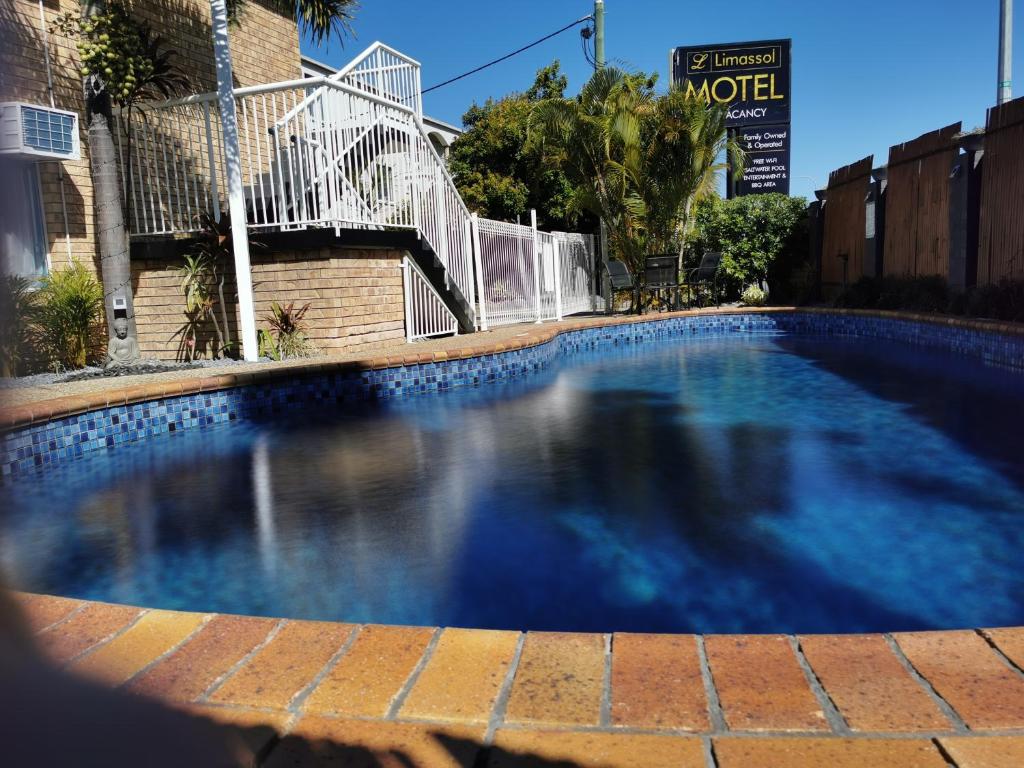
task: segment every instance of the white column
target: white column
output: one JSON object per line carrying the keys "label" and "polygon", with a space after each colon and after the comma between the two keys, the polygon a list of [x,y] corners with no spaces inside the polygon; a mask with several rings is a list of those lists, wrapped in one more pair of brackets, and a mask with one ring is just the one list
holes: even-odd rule
{"label": "white column", "polygon": [[478,317],[480,330],[489,331],[486,311],[481,249],[480,244],[478,215],[473,213],[470,220],[471,244],[474,257],[478,298]]}
{"label": "white column", "polygon": [[558,239],[554,238],[552,240],[554,275],[555,303],[556,319],[560,321],[563,317],[561,281],[561,257]]}
{"label": "white column", "polygon": [[411,343],[413,338],[415,319],[414,309],[412,305],[410,263],[410,256],[407,255],[403,259],[402,266],[404,309],[407,343]]}
{"label": "white column", "polygon": [[233,90],[232,66],[229,45],[226,0],[211,0],[213,42],[218,88],[218,97],[227,182],[227,190],[238,295],[241,327],[242,350],[245,361],[257,361],[258,349],[247,226],[242,184],[237,120]]}
{"label": "white column", "polygon": [[541,280],[540,279],[541,259],[538,248],[537,225],[536,209],[531,209],[532,248],[533,252],[533,279],[535,291],[536,317],[536,322],[541,324],[542,320]]}

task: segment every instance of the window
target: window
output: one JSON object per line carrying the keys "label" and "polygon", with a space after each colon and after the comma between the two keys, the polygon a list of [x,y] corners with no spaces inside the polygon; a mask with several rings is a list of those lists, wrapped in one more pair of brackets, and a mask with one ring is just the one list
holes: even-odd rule
{"label": "window", "polygon": [[36,163],[17,160],[4,160],[0,165],[0,270],[5,274],[13,274],[31,277],[44,275],[47,270],[47,241],[43,213],[38,167]]}

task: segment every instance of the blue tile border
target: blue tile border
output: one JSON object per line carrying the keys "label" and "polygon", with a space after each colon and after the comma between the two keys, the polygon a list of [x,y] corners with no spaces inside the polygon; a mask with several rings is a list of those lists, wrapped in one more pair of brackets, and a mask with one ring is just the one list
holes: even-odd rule
{"label": "blue tile border", "polygon": [[549,366],[557,356],[612,345],[634,343],[674,337],[703,338],[736,334],[781,333],[876,338],[941,349],[983,360],[987,364],[1024,372],[1024,335],[1006,334],[957,325],[856,314],[793,311],[787,312],[692,315],[563,331],[551,340],[526,348],[459,359],[363,370],[352,369],[335,372],[299,371],[267,382],[99,409],[14,430],[0,437],[0,481],[35,472],[95,451],[116,449],[118,445],[156,435],[207,427],[233,421],[261,421],[311,407],[345,408],[361,403],[438,392],[523,376]]}

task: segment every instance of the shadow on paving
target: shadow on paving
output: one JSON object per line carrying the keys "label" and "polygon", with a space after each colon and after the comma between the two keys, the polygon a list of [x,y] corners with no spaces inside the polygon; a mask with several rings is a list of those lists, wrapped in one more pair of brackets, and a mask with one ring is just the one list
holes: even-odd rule
{"label": "shadow on paving", "polygon": [[322,721],[354,729],[338,739],[300,736],[304,724],[300,720],[297,734],[279,738],[268,725],[240,726],[215,722],[204,715],[185,712],[158,701],[135,695],[60,670],[40,656],[30,629],[8,593],[0,588],[0,741],[3,745],[3,768],[75,766],[79,768],[138,768],[242,768],[250,766],[335,766],[347,768],[433,768],[438,765],[465,768],[574,768],[575,762],[553,761],[530,754],[511,754],[454,733],[464,729],[396,724],[382,721]]}
{"label": "shadow on paving", "polygon": [[330,766],[349,768],[432,768],[436,766],[467,768],[582,768],[578,763],[568,760],[553,760],[531,753],[514,753],[495,746],[488,747],[473,739],[456,737],[442,732],[432,732],[425,739],[419,749],[357,746],[337,741],[304,738],[300,736],[288,735],[272,746],[267,757],[258,763],[266,768],[295,768],[311,766]]}

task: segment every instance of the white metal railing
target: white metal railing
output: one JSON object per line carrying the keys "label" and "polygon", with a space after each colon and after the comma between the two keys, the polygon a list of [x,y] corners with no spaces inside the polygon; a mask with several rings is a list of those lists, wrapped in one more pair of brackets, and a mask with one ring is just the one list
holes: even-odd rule
{"label": "white metal railing", "polygon": [[559,261],[558,245],[555,239],[551,234],[534,230],[537,243],[537,248],[536,252],[538,267],[536,271],[539,295],[538,321],[561,319],[561,295],[559,282],[560,272],[557,265]]}
{"label": "white metal railing", "polygon": [[594,277],[596,266],[594,236],[590,234],[551,232],[557,242],[560,264],[561,311],[564,316],[589,311],[596,311],[597,305],[596,281]]}
{"label": "white metal railing", "polygon": [[412,109],[418,117],[423,118],[422,105],[420,67],[419,62],[380,42],[375,42],[330,78],[334,80],[346,83],[358,89]]}
{"label": "white metal railing", "polygon": [[[135,235],[169,235],[200,231],[205,213],[219,221],[226,199],[226,156],[236,154],[241,169],[246,225],[256,231],[282,231],[314,228],[411,229],[424,239],[444,267],[444,281],[477,327],[547,320],[594,308],[594,241],[589,235],[538,232],[535,215],[531,226],[480,219],[475,222],[423,126],[419,63],[377,42],[337,74],[234,89],[239,142],[233,147],[224,141],[216,92],[142,106],[117,116],[120,167],[129,226]],[[451,316],[437,321],[435,300],[407,290],[407,299],[419,302],[427,328],[449,328]],[[427,278],[413,266],[406,268],[407,284],[415,288]],[[415,313],[410,328],[419,322]]]}
{"label": "white metal railing", "polygon": [[487,326],[560,319],[567,315],[594,310],[594,241],[592,236],[573,233],[544,233],[530,226],[477,218],[474,222],[474,242],[476,250],[480,304],[478,315]]}
{"label": "white metal railing", "polygon": [[538,321],[537,288],[535,278],[536,266],[534,232],[532,227],[480,218],[476,220],[481,301],[488,325],[494,326]]}
{"label": "white metal railing", "polygon": [[407,255],[403,260],[403,278],[406,336],[408,341],[437,336],[458,334],[458,320],[416,264]]}
{"label": "white metal railing", "polygon": [[239,138],[237,149],[225,146],[214,92],[137,108],[119,118],[119,149],[126,204],[131,230],[137,234],[173,234],[199,231],[203,212],[219,218],[225,196],[225,151],[237,151],[242,172],[247,224],[254,229],[290,230],[312,227],[347,228],[403,228],[416,230],[427,242],[445,268],[448,287],[455,287],[471,309],[476,301],[468,211],[415,110],[369,88],[370,75],[357,75],[365,87],[356,87],[344,79],[312,78],[235,90]]}

